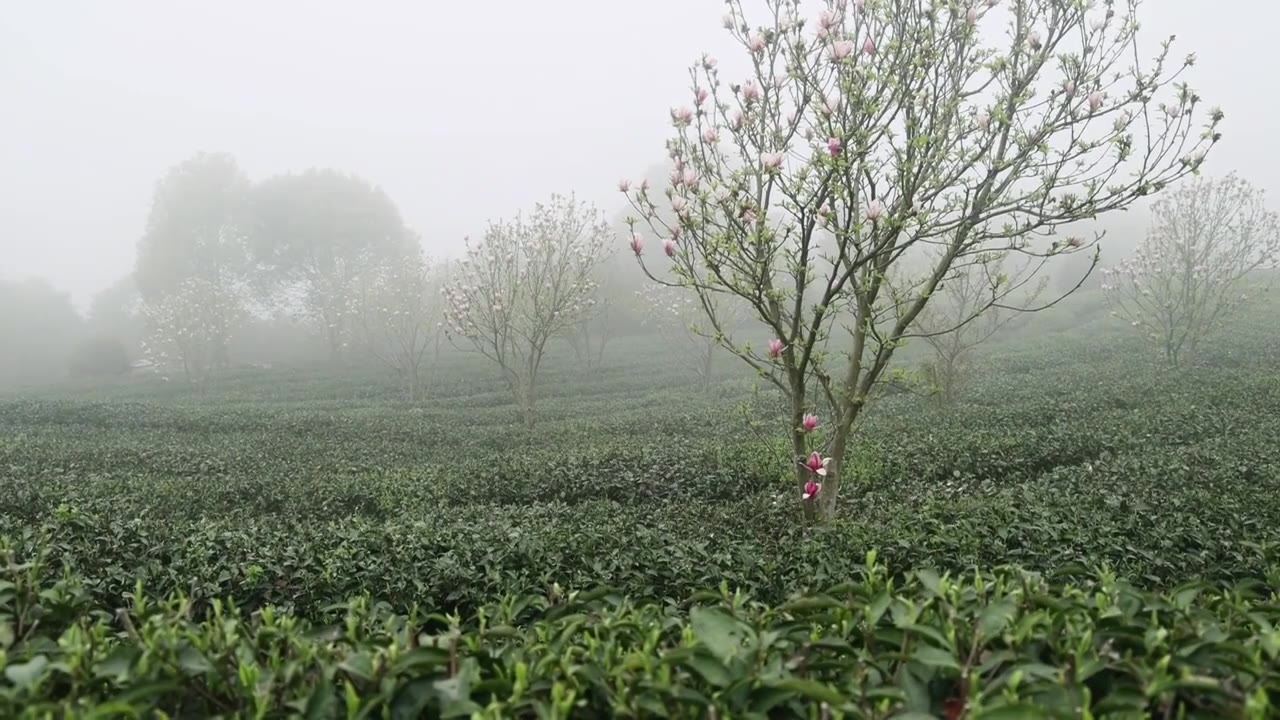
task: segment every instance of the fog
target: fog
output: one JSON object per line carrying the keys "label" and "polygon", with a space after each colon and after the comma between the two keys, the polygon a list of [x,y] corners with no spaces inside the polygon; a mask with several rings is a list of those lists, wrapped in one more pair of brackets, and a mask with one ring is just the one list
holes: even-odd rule
{"label": "fog", "polygon": [[[52,3],[13,3],[0,26],[0,277],[12,281],[41,278],[87,313],[93,298],[131,273],[157,182],[173,166],[203,151],[233,155],[251,182],[318,167],[353,173],[385,190],[432,257],[457,256],[465,236],[482,234],[487,220],[511,216],[556,191],[596,203],[615,224],[625,205],[615,186],[620,177],[643,177],[664,161],[663,144],[670,134],[669,108],[687,99],[688,66],[705,52],[724,57],[727,77],[745,69],[741,51],[719,26],[723,4],[709,0],[490,2],[226,2],[204,3],[67,1]],[[1236,171],[1259,187],[1275,189],[1280,182],[1274,162],[1280,143],[1268,127],[1278,94],[1270,66],[1272,31],[1280,17],[1276,5],[1232,0],[1210,4],[1194,0],[1162,0],[1144,5],[1144,43],[1177,32],[1174,57],[1195,51],[1199,61],[1186,77],[1206,101],[1226,110],[1225,136],[1205,167],[1210,175]],[[1114,261],[1141,235],[1147,221],[1140,211],[1107,217],[1103,259]]]}
{"label": "fog", "polygon": [[[234,154],[252,180],[313,167],[332,167],[356,173],[384,187],[433,255],[456,251],[463,236],[481,231],[486,218],[507,216],[554,191],[573,192],[613,209],[622,207],[613,185],[620,176],[637,175],[660,159],[669,128],[667,109],[684,99],[687,66],[705,51],[731,56],[719,20],[723,5],[712,0],[489,2],[484,3],[322,2],[67,2],[13,3],[0,29],[0,275],[40,276],[72,294],[79,307],[130,269],[156,181],[167,168],[201,150]],[[1195,0],[1163,0],[1145,5],[1145,38],[1177,32],[1179,48],[1199,54],[1191,80],[1210,102],[1228,112],[1224,140],[1211,159],[1211,172],[1235,168],[1257,185],[1274,189],[1280,182],[1273,160],[1280,146],[1268,126],[1278,99],[1270,66],[1272,31],[1280,17],[1276,5],[1233,0],[1209,4]]]}

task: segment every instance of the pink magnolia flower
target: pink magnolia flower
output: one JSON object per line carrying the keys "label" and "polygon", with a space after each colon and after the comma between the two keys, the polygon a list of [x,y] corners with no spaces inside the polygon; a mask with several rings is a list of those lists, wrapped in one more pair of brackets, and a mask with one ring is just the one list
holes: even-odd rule
{"label": "pink magnolia flower", "polygon": [[676,242],[672,239],[665,239],[663,242],[663,249],[665,254],[669,257],[673,257],[676,251]]}
{"label": "pink magnolia flower", "polygon": [[692,168],[687,168],[683,170],[682,178],[683,184],[687,186],[692,186],[696,185],[699,179],[698,173]]}
{"label": "pink magnolia flower", "polygon": [[1070,79],[1063,82],[1063,92],[1067,97],[1071,97],[1075,95],[1077,87],[1076,83]]}
{"label": "pink magnolia flower", "polygon": [[637,257],[641,255],[644,243],[642,237],[638,234],[633,234],[630,243],[630,248]]}
{"label": "pink magnolia flower", "polygon": [[819,421],[818,417],[814,414],[805,414],[802,419],[802,427],[806,432],[810,432],[817,428]]}
{"label": "pink magnolia flower", "polygon": [[876,45],[874,41],[870,36],[865,41],[862,48],[863,52],[868,55],[873,55],[876,51]]}
{"label": "pink magnolia flower", "polygon": [[840,139],[835,137],[830,137],[827,141],[827,147],[830,153],[833,157],[839,154],[842,148],[842,143]]}
{"label": "pink magnolia flower", "polygon": [[849,56],[853,52],[854,46],[854,42],[847,40],[840,40],[833,43],[829,51],[831,59],[836,61],[841,60]]}
{"label": "pink magnolia flower", "polygon": [[1095,31],[1103,29],[1106,24],[1106,20],[1105,16],[1095,16],[1090,21],[1090,27]]}
{"label": "pink magnolia flower", "polygon": [[728,29],[732,29],[734,25],[734,21],[732,15],[726,14],[722,16],[722,23],[724,28]]}
{"label": "pink magnolia flower", "polygon": [[980,129],[985,130],[989,127],[990,120],[990,116],[988,112],[984,110],[981,110],[975,116],[975,123]]}
{"label": "pink magnolia flower", "polygon": [[972,26],[976,25],[979,15],[977,7],[971,5],[966,12],[965,21],[967,25]]}
{"label": "pink magnolia flower", "polygon": [[761,95],[760,87],[756,85],[755,80],[748,80],[743,85],[741,89],[741,93],[744,100],[748,103],[759,99]]}
{"label": "pink magnolia flower", "polygon": [[869,202],[866,207],[865,214],[866,219],[874,222],[883,216],[884,210],[883,205],[880,200],[876,199]]}
{"label": "pink magnolia flower", "polygon": [[683,214],[687,209],[687,202],[684,197],[676,196],[671,200],[672,209],[678,214]]}
{"label": "pink magnolia flower", "polygon": [[763,153],[760,158],[762,166],[767,170],[775,170],[780,168],[783,164],[784,156],[782,152],[774,152],[770,153]]}
{"label": "pink magnolia flower", "polygon": [[1077,236],[1072,236],[1067,239],[1066,243],[1068,247],[1075,248],[1080,248],[1083,244],[1083,239]]}
{"label": "pink magnolia flower", "polygon": [[827,114],[834,114],[839,109],[841,102],[841,97],[835,93],[830,93],[824,99],[824,104],[823,108]]}
{"label": "pink magnolia flower", "polygon": [[629,191],[631,186],[631,181],[627,179],[623,179],[618,182],[619,191],[625,193]]}
{"label": "pink magnolia flower", "polygon": [[1095,91],[1088,96],[1088,105],[1091,112],[1095,112],[1103,105],[1103,98],[1100,92]]}
{"label": "pink magnolia flower", "polygon": [[671,110],[671,115],[675,124],[679,127],[688,125],[691,121],[693,116],[693,111],[685,106]]}
{"label": "pink magnolia flower", "polygon": [[1032,51],[1036,51],[1040,50],[1042,46],[1041,36],[1038,31],[1033,30],[1028,33],[1026,37],[1026,42]]}
{"label": "pink magnolia flower", "polygon": [[718,141],[718,131],[714,128],[706,128],[703,133],[702,136],[706,143],[714,143]]}
{"label": "pink magnolia flower", "polygon": [[818,452],[813,451],[804,464],[809,470],[820,476],[826,476],[831,458],[822,458]]}
{"label": "pink magnolia flower", "polygon": [[802,496],[802,500],[809,500],[815,498],[821,490],[821,484],[811,480],[806,482]]}
{"label": "pink magnolia flower", "polygon": [[758,33],[752,33],[748,39],[748,46],[753,53],[758,53],[764,50],[766,43],[764,36]]}
{"label": "pink magnolia flower", "polygon": [[704,88],[700,87],[696,89],[695,98],[696,104],[701,105],[703,104],[709,95],[708,91]]}
{"label": "pink magnolia flower", "polygon": [[854,0],[854,5],[857,10],[862,11],[865,9],[865,0]]}
{"label": "pink magnolia flower", "polygon": [[641,180],[640,189],[641,192],[646,192],[649,187],[649,180],[647,179]]}
{"label": "pink magnolia flower", "polygon": [[743,113],[739,110],[734,112],[732,119],[732,128],[736,130],[736,129],[740,129],[744,121],[744,117]]}
{"label": "pink magnolia flower", "polygon": [[776,358],[780,356],[784,347],[783,341],[779,339],[775,338],[768,341],[768,353],[770,358]]}
{"label": "pink magnolia flower", "polygon": [[838,14],[829,9],[824,9],[819,14],[818,25],[821,30],[828,31],[839,24],[839,18]]}
{"label": "pink magnolia flower", "polygon": [[710,70],[714,69],[717,65],[717,59],[711,56],[705,56],[703,59],[703,66],[706,70]]}

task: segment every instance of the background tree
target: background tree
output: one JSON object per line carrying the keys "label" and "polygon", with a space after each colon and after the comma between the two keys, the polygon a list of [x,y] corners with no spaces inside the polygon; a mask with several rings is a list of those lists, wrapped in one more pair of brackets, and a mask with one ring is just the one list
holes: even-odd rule
{"label": "background tree", "polygon": [[514,220],[491,223],[482,241],[473,245],[468,241],[465,257],[459,263],[446,293],[446,326],[452,339],[484,355],[498,365],[513,394],[524,424],[533,427],[537,379],[549,339],[571,330],[592,307],[597,286],[593,276],[606,255],[606,243],[611,233],[596,207],[554,194],[548,203],[536,205],[531,213],[518,215]]}
{"label": "background tree", "polygon": [[578,360],[590,371],[595,371],[602,367],[606,348],[614,336],[614,328],[613,319],[614,303],[610,295],[600,294],[593,301],[571,331],[565,334]]}
{"label": "background tree", "polygon": [[1106,270],[1103,288],[1115,314],[1127,320],[1161,348],[1167,362],[1175,366],[1197,350],[1201,343],[1226,325],[1252,295],[1271,283],[1270,273],[1260,271],[1274,269],[1280,253],[1280,223],[1275,212],[1266,210],[1264,192],[1233,174],[1217,180],[1204,178],[1183,186],[1152,206],[1153,226],[1135,254],[1113,268]]}
{"label": "background tree", "polygon": [[253,254],[259,264],[258,286],[262,292],[299,300],[304,313],[324,335],[333,359],[339,358],[357,319],[350,314],[358,288],[364,274],[377,275],[382,269],[412,258],[420,248],[417,238],[404,224],[398,209],[384,191],[358,177],[333,170],[310,170],[303,173],[277,176],[260,183],[253,191],[254,241]]}
{"label": "background tree", "polygon": [[[247,178],[231,155],[202,153],[173,167],[157,185],[145,232],[139,243],[134,278],[141,296],[153,310],[169,304],[169,295],[190,295],[192,285],[205,288],[204,292],[230,299],[240,297],[234,288],[242,284],[248,272],[246,203],[250,186]],[[226,346],[212,348],[213,363],[224,366],[229,360]],[[240,307],[218,305],[231,314],[239,313]],[[221,326],[229,323],[230,317],[217,322]],[[186,301],[180,298],[174,301],[179,305]]]}
{"label": "background tree", "polygon": [[[916,319],[947,274],[992,251],[1020,253],[1040,261],[1085,245],[1081,239],[1046,239],[1063,226],[1125,207],[1197,168],[1217,134],[1220,111],[1213,111],[1200,136],[1192,128],[1200,97],[1175,79],[1193,58],[1170,64],[1166,42],[1149,69],[1138,68],[1136,0],[1109,4],[1090,15],[1086,3],[1051,0],[1014,0],[1004,12],[984,3],[968,7],[929,0],[830,1],[812,24],[800,15],[800,0],[769,0],[768,24],[752,27],[737,0],[729,0],[725,26],[744,49],[752,70],[744,81],[723,81],[714,58],[705,57],[691,71],[693,103],[670,111],[676,134],[667,146],[674,168],[665,193],[642,186],[628,193],[636,213],[668,243],[674,282],[708,300],[727,293],[748,302],[772,339],[763,349],[736,343],[729,348],[779,388],[792,405],[788,423],[797,464],[796,477],[806,514],[829,514],[835,506],[849,435],[898,347],[911,336]],[[937,249],[935,267],[914,287],[891,289],[885,279],[903,255],[918,245]],[[821,442],[805,428],[804,416],[817,410],[815,385],[831,415]],[[849,334],[828,345],[835,308],[846,311]],[[821,228],[834,236],[833,249],[819,251],[814,234]],[[712,330],[723,331],[712,302],[704,301]],[[659,208],[678,218],[667,223]]]}
{"label": "background tree", "polygon": [[131,274],[121,278],[110,286],[94,295],[91,301],[86,320],[87,329],[91,335],[104,340],[109,338],[118,341],[130,360],[138,355],[145,330],[141,310],[142,300],[134,278]]}
{"label": "background tree", "polygon": [[927,365],[928,378],[938,398],[948,404],[954,402],[961,387],[968,378],[973,351],[1011,323],[1035,303],[1050,278],[1041,276],[1035,284],[1015,270],[1011,275],[1006,266],[1007,253],[992,253],[985,256],[975,256],[973,262],[956,266],[938,286],[929,302],[918,315],[913,331],[929,347],[931,358]]}
{"label": "background tree", "polygon": [[[707,316],[697,295],[669,285],[650,283],[636,293],[641,307],[645,309],[645,326],[657,330],[666,345],[679,353],[687,367],[693,371],[704,389],[710,386],[717,346],[724,340],[716,333],[708,331]],[[716,307],[714,313],[725,333],[732,334],[742,315],[743,304],[728,296],[717,299],[724,307]]]}
{"label": "background tree", "polygon": [[31,385],[54,382],[65,378],[72,349],[83,334],[83,322],[66,293],[61,292],[42,279],[8,280],[0,277],[0,386]]}
{"label": "background tree", "polygon": [[240,291],[223,284],[201,278],[190,278],[158,300],[145,302],[142,309],[147,331],[143,354],[160,368],[179,368],[189,383],[202,395],[207,392],[213,372],[220,364],[220,354],[229,342],[232,329],[243,313],[244,299]]}
{"label": "background tree", "polygon": [[121,340],[115,336],[95,335],[86,338],[77,343],[72,350],[68,363],[69,372],[73,377],[106,378],[123,375],[129,372],[131,360],[129,352]]}
{"label": "background tree", "polygon": [[425,394],[430,384],[425,372],[429,356],[438,361],[443,309],[443,276],[424,258],[420,256],[375,269],[364,277],[353,313],[362,345],[374,358],[394,372],[407,400],[412,403]]}

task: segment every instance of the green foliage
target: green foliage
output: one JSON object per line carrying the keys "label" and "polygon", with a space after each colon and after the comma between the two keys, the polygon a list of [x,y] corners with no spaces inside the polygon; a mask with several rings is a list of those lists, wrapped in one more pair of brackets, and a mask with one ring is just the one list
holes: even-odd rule
{"label": "green foliage", "polygon": [[734,717],[954,717],[960,707],[973,718],[1034,717],[1267,717],[1280,690],[1280,613],[1274,596],[1248,583],[1222,592],[1191,583],[1160,595],[1145,593],[1104,574],[1079,584],[1055,585],[1039,575],[1012,570],[954,576],[923,570],[899,582],[872,559],[846,582],[771,607],[722,587],[671,603],[635,602],[609,589],[504,595],[464,617],[412,608],[402,616],[365,596],[324,609],[312,622],[269,607],[251,614],[221,602],[198,614],[181,594],[155,600],[138,583],[115,615],[97,610],[74,575],[52,575],[42,558],[14,557],[6,550],[0,570],[0,713],[7,717],[146,715],[162,711],[170,716],[346,717],[707,717],[713,710]]}
{"label": "green foliage", "polygon": [[[1106,331],[1100,320],[1080,335],[1040,335],[999,343],[954,405],[942,412],[909,392],[880,398],[846,458],[848,502],[824,525],[799,522],[785,456],[744,422],[739,408],[748,381],[729,379],[703,393],[672,371],[662,349],[641,338],[619,341],[628,365],[581,377],[563,347],[548,365],[543,424],[527,432],[515,417],[502,380],[452,357],[441,367],[440,391],[420,406],[393,403],[397,389],[365,379],[283,369],[230,371],[206,398],[193,398],[157,380],[0,400],[0,717],[89,716],[369,716],[706,717],[823,717],[901,717],[950,716],[964,702],[974,717],[1227,717],[1268,717],[1277,699],[1280,518],[1280,383],[1267,365],[1277,343],[1265,322],[1204,354],[1201,365],[1173,375],[1141,359],[1138,341]],[[762,398],[754,414],[783,411]]]}

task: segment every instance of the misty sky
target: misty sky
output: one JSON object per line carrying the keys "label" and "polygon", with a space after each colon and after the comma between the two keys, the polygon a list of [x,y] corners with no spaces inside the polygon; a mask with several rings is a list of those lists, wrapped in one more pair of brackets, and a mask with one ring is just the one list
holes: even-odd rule
{"label": "misty sky", "polygon": [[[731,62],[733,43],[719,25],[724,6],[716,0],[449,0],[339,2],[322,0],[184,2],[153,0],[8,2],[0,19],[0,276],[45,276],[83,305],[91,295],[130,270],[156,181],[170,166],[200,151],[229,151],[255,181],[277,173],[324,166],[354,172],[386,188],[433,255],[455,252],[464,235],[482,233],[486,218],[508,216],[557,190],[595,201],[612,216],[624,203],[615,186],[619,176],[637,176],[662,159],[671,105],[687,103],[688,67],[704,50]],[[1280,87],[1272,68],[1279,8],[1261,0],[1149,0],[1144,7],[1145,38],[1177,32],[1176,58],[1195,50],[1200,61],[1188,77],[1208,103],[1226,110],[1225,139],[1207,164],[1207,175],[1235,170],[1273,194],[1280,190],[1280,140],[1269,130]]]}

